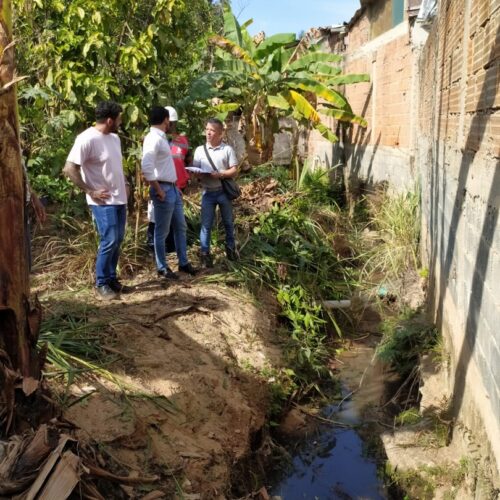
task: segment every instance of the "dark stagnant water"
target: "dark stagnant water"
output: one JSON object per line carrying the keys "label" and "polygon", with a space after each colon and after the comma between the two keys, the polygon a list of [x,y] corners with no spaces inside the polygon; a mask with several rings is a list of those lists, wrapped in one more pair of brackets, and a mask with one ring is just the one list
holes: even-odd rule
{"label": "dark stagnant water", "polygon": [[292,464],[285,474],[281,473],[268,490],[270,495],[284,500],[315,499],[338,499],[342,500],[383,499],[389,498],[379,473],[377,459],[370,456],[368,442],[376,438],[366,426],[384,400],[387,386],[393,380],[382,367],[373,360],[374,347],[361,344],[340,358],[344,365],[341,371],[343,396],[348,398],[340,404],[332,404],[322,408],[321,413],[323,417],[353,426],[359,430],[327,424],[321,425],[306,436],[298,440],[288,447],[292,457]]}

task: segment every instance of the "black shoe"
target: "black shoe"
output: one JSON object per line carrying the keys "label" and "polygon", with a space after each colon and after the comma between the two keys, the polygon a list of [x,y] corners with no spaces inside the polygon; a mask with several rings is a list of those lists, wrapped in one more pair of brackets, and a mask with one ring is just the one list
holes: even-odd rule
{"label": "black shoe", "polygon": [[125,285],[124,285],[117,279],[113,279],[108,282],[108,286],[115,292],[118,293],[122,293],[126,294],[132,292],[133,288],[129,286]]}
{"label": "black shoe", "polygon": [[213,268],[213,263],[210,254],[206,254],[202,253],[200,259],[201,264],[202,268]]}
{"label": "black shoe", "polygon": [[180,271],[189,274],[192,276],[196,275],[198,273],[198,269],[195,269],[190,263],[186,263],[188,264],[181,266],[180,264],[178,268],[179,270]]}
{"label": "black shoe", "polygon": [[114,299],[118,297],[118,293],[113,290],[108,284],[107,284],[100,286],[96,286],[96,290],[98,297],[102,300],[110,300]]}
{"label": "black shoe", "polygon": [[237,253],[236,249],[228,247],[226,247],[226,255],[228,260],[233,261],[237,261],[239,257],[238,253]]}
{"label": "black shoe", "polygon": [[179,278],[177,274],[173,272],[170,268],[168,268],[165,270],[158,271],[158,276],[169,280],[178,280]]}

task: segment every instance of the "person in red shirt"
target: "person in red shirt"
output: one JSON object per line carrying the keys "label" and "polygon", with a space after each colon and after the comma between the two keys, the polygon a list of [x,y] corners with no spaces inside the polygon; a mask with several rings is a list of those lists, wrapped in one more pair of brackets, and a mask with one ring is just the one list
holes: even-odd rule
{"label": "person in red shirt", "polygon": [[190,157],[189,144],[187,136],[179,134],[177,130],[178,115],[175,109],[169,105],[165,107],[169,111],[170,123],[167,135],[169,138],[169,142],[177,174],[177,186],[181,191],[185,189],[189,181],[189,174],[186,170],[186,165],[189,164]]}
{"label": "person in red shirt", "polygon": [[[190,177],[185,167],[191,162],[191,153],[189,149],[189,142],[187,136],[179,133],[177,130],[178,115],[176,110],[171,106],[165,106],[169,113],[169,126],[167,134],[177,176],[176,186],[182,191],[187,187]],[[147,244],[150,249],[154,250],[154,232],[155,224],[151,200],[148,204],[148,217],[149,223],[147,233]],[[175,251],[175,246],[172,229],[172,227],[166,239],[166,249],[167,253]]]}

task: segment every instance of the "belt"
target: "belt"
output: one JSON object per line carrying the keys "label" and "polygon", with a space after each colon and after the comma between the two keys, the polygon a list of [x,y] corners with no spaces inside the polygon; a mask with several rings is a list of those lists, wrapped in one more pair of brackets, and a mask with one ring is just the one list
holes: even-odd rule
{"label": "belt", "polygon": [[157,182],[161,184],[165,184],[173,186],[177,185],[176,184],[175,182],[165,181],[158,180]]}
{"label": "belt", "polygon": [[218,187],[216,187],[204,188],[205,191],[210,192],[215,192],[223,190],[222,186]]}

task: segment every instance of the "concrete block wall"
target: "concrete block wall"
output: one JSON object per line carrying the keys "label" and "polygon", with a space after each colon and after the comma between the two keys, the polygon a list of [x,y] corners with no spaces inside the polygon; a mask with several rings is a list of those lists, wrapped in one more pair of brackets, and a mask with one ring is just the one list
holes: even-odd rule
{"label": "concrete block wall", "polygon": [[420,59],[420,93],[419,127],[416,162],[421,174],[422,188],[423,250],[430,267],[431,311],[440,329],[444,332],[452,357],[450,385],[454,414],[478,435],[483,437],[498,473],[500,461],[500,227],[498,216],[500,205],[500,105],[500,50],[500,2],[496,0],[448,0],[440,3],[439,12]]}

